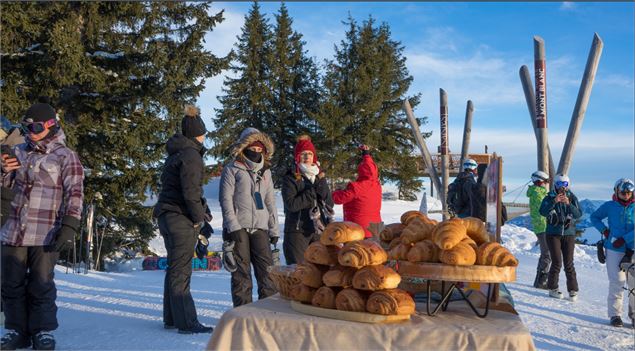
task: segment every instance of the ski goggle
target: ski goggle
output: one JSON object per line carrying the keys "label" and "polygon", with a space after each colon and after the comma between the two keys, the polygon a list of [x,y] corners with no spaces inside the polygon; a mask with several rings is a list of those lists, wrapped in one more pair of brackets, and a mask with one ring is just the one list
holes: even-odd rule
{"label": "ski goggle", "polygon": [[53,126],[57,123],[55,119],[51,119],[43,122],[33,122],[30,118],[25,120],[21,123],[24,130],[34,134],[38,134],[43,132],[47,128],[49,128]]}
{"label": "ski goggle", "polygon": [[567,188],[569,186],[569,182],[567,181],[556,181],[554,185],[555,185],[556,188]]}
{"label": "ski goggle", "polygon": [[633,183],[627,182],[625,182],[620,185],[618,190],[619,190],[620,193],[633,193],[634,189],[635,191],[635,186]]}

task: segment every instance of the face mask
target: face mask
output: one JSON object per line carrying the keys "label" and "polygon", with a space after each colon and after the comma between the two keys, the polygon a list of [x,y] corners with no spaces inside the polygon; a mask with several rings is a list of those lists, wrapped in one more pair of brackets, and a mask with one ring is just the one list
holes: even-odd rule
{"label": "face mask", "polygon": [[252,151],[248,149],[245,149],[243,152],[246,158],[253,162],[260,162],[262,158],[262,154],[261,153]]}

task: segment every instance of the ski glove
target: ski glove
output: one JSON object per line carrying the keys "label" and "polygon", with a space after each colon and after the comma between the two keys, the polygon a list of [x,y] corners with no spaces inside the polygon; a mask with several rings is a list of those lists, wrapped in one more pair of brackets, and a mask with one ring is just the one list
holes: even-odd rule
{"label": "ski glove", "polygon": [[276,245],[279,239],[279,237],[277,236],[271,236],[270,239],[270,243],[274,245]]}
{"label": "ski glove", "polygon": [[55,244],[55,251],[60,251],[72,247],[80,222],[77,218],[66,215],[62,220],[62,226],[58,231],[56,235]]}
{"label": "ski glove", "polygon": [[608,238],[610,231],[608,228],[606,229],[603,231],[602,230],[602,235],[606,238]]}
{"label": "ski glove", "polygon": [[208,254],[208,245],[209,243],[207,239],[203,234],[199,234],[198,237],[197,243],[195,249],[196,255],[199,260],[201,260],[207,256]]}
{"label": "ski glove", "polygon": [[204,222],[204,223],[200,230],[200,234],[206,238],[207,239],[209,239],[214,232],[213,228],[212,227],[208,222]]}
{"label": "ski glove", "polygon": [[613,246],[614,248],[618,248],[622,247],[625,243],[625,241],[622,237],[619,238],[613,242]]}

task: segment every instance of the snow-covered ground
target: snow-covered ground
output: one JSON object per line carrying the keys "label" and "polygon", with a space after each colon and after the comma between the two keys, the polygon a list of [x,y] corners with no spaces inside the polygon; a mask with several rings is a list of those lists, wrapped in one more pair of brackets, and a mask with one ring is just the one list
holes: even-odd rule
{"label": "snow-covered ground", "polygon": [[[58,349],[81,350],[196,350],[204,349],[210,335],[182,335],[173,330],[164,330],[162,323],[162,296],[164,271],[136,271],[121,273],[90,272],[86,274],[66,274],[66,268],[58,266],[56,272],[60,328],[56,331]],[[535,245],[535,235],[527,229],[510,223],[502,228],[503,243],[518,257],[517,282],[508,285],[521,318],[531,332],[535,344],[539,349],[558,350],[635,350],[635,330],[628,328],[616,328],[609,326],[606,308],[606,297],[608,286],[605,266],[596,262],[594,247],[580,245],[576,248],[575,260],[580,290],[579,300],[575,303],[548,298],[545,290],[537,290],[532,287],[539,252]],[[192,289],[200,322],[215,326],[224,312],[232,307],[230,291],[230,274],[224,271],[210,272],[193,272]],[[413,209],[419,209],[419,202],[393,201],[383,201],[382,217],[386,223],[397,222],[402,212]],[[205,188],[214,217],[213,225],[217,232],[212,238],[212,247],[219,249],[221,242],[219,231],[222,221],[213,182]],[[160,237],[152,241],[152,247],[158,254],[164,251]],[[630,328],[625,300],[623,319]],[[281,223],[283,223],[282,205],[278,195]],[[429,210],[437,200],[429,198]],[[561,273],[560,285],[564,286],[564,273]],[[341,207],[337,207],[336,212],[341,220]]]}

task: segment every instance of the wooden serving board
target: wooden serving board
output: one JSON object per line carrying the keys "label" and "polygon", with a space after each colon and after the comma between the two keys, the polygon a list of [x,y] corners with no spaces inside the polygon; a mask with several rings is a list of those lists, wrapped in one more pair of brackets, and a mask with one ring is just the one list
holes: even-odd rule
{"label": "wooden serving board", "polygon": [[503,267],[478,265],[466,266],[457,266],[440,263],[425,263],[427,262],[414,263],[406,261],[398,261],[397,266],[397,270],[399,274],[405,277],[410,277],[421,278],[430,280],[466,282],[491,283],[497,283],[512,282],[516,281],[516,267]]}
{"label": "wooden serving board", "polygon": [[382,315],[363,312],[358,312],[344,311],[333,309],[322,308],[302,303],[295,301],[291,301],[291,308],[296,311],[302,313],[315,316],[334,319],[367,323],[385,323],[406,321],[410,319],[410,315]]}

